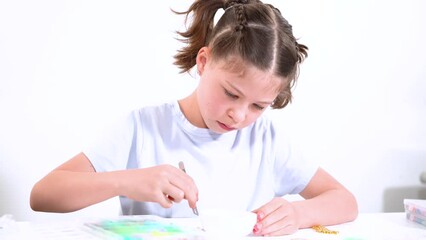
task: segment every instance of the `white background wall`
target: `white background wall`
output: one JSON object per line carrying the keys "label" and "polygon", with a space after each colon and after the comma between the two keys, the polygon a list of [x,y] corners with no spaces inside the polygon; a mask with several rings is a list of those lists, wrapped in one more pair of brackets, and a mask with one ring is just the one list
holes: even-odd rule
{"label": "white background wall", "polygon": [[[34,183],[55,167],[76,154],[104,128],[129,110],[149,104],[162,102],[187,96],[197,84],[197,80],[186,74],[179,75],[171,57],[179,47],[174,31],[183,27],[183,17],[172,14],[169,9],[185,10],[192,1],[162,1],[48,0],[0,0],[0,215],[13,214],[17,220],[33,220],[87,216],[112,216],[118,213],[117,199],[114,199],[72,214],[48,214],[32,212],[29,206],[29,194]],[[426,2],[421,0],[340,1],[336,0],[270,0],[278,7],[293,26],[295,35],[310,48],[309,56],[302,68],[293,104],[284,110],[269,112],[287,127],[295,139],[305,150],[305,154],[319,163],[352,191],[358,199],[361,212],[374,212],[402,210],[402,197],[426,198],[425,187],[419,183],[420,171],[426,171],[426,31]]]}

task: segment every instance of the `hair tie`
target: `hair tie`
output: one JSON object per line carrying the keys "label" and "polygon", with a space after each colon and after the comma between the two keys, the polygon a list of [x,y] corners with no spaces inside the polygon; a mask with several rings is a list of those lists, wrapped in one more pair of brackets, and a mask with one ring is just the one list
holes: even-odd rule
{"label": "hair tie", "polygon": [[232,1],[227,1],[224,5],[223,9],[226,11],[231,8],[235,5],[238,4],[247,4],[248,2],[248,0],[232,0],[234,1],[230,0]]}
{"label": "hair tie", "polygon": [[218,9],[215,14],[213,18],[213,26],[217,26],[216,25],[221,18],[225,12],[227,10],[222,9]]}

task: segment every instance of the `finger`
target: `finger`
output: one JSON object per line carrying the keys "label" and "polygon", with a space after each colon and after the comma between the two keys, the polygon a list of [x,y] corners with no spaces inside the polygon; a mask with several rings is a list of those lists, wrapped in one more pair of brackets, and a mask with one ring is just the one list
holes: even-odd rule
{"label": "finger", "polygon": [[262,218],[264,219],[259,220],[259,216],[257,222],[254,228],[254,233],[257,235],[263,235],[268,234],[272,232],[274,232],[280,229],[284,226],[285,222],[282,221],[282,215],[278,214],[278,210]]}
{"label": "finger", "polygon": [[272,200],[266,204],[255,210],[253,212],[257,214],[257,219],[259,223],[261,221],[269,215],[274,212],[279,208],[280,208],[281,204],[278,200],[274,199]]}
{"label": "finger", "polygon": [[[275,198],[260,208],[255,210],[258,216],[257,224],[254,229],[254,233],[257,235],[265,235],[272,234],[283,229],[285,229],[293,224],[292,218],[290,217],[291,213],[288,202],[286,200],[279,198]],[[290,230],[283,230],[285,232]],[[291,226],[290,229],[294,229]]]}
{"label": "finger", "polygon": [[260,232],[260,234],[267,236],[274,236],[275,234],[287,232],[292,227],[290,222],[286,221],[286,217],[282,218],[277,218],[275,217],[280,215],[278,214],[271,214],[271,215],[264,219],[261,223],[263,227]]}
{"label": "finger", "polygon": [[198,200],[198,189],[193,179],[188,175],[184,172],[179,169],[176,168],[177,172],[173,170],[173,176],[170,177],[170,183],[177,188],[183,191],[183,198],[188,200],[190,208],[195,208],[196,204]]}
{"label": "finger", "polygon": [[160,193],[162,194],[158,194],[158,197],[156,197],[158,203],[164,208],[168,208],[172,207],[173,203],[171,199],[170,199],[168,195],[164,194]]}
{"label": "finger", "polygon": [[192,209],[196,208],[196,204],[198,200],[198,190],[196,189],[195,191],[191,191],[194,193],[192,194],[185,195],[185,199],[187,199],[189,205]]}
{"label": "finger", "polygon": [[270,231],[262,235],[267,236],[279,236],[292,234],[296,232],[297,231],[297,227],[291,224],[289,224],[282,227],[281,227],[278,225],[277,224],[278,228],[274,231]]}
{"label": "finger", "polygon": [[177,203],[181,202],[184,198],[184,194],[183,190],[182,190],[171,184],[169,185],[164,187],[164,190],[163,190],[168,199],[174,202],[178,202]]}

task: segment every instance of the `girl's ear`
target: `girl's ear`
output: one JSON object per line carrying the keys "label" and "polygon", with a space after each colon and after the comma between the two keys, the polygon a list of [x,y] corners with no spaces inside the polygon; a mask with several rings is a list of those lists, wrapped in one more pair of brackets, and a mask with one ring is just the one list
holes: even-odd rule
{"label": "girl's ear", "polygon": [[202,47],[199,51],[197,55],[196,61],[197,67],[197,74],[201,76],[204,70],[210,56],[210,49],[207,47]]}

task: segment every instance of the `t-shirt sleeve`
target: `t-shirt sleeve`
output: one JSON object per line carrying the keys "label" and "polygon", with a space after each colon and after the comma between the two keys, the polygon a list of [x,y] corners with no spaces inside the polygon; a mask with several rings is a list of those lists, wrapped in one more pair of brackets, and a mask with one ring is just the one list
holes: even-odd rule
{"label": "t-shirt sleeve", "polygon": [[111,128],[109,128],[105,131],[91,144],[82,151],[86,155],[97,172],[102,172],[120,170],[132,167],[130,165],[137,156],[134,156],[136,152],[135,149],[138,144],[136,143],[137,127],[136,121],[137,117],[137,111],[134,111],[129,114],[121,118],[114,123]]}
{"label": "t-shirt sleeve", "polygon": [[284,132],[276,132],[275,151],[274,173],[275,179],[275,192],[277,196],[283,196],[287,194],[298,194],[303,191],[317,171],[319,167],[317,164],[305,158],[300,148],[290,141],[290,138],[286,136]]}

